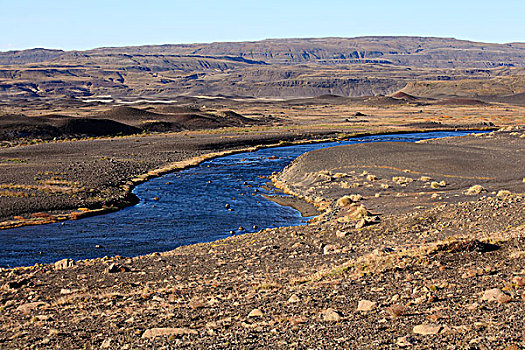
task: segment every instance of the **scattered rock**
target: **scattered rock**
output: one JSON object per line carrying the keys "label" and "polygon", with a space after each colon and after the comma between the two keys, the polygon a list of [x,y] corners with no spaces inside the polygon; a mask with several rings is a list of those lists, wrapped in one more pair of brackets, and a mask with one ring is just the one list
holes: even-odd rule
{"label": "scattered rock", "polygon": [[70,259],[64,259],[57,261],[54,265],[56,270],[60,270],[70,268],[74,266],[75,264],[74,260]]}
{"label": "scattered rock", "polygon": [[306,317],[302,316],[297,316],[299,317],[289,317],[288,320],[289,321],[291,325],[297,325],[307,323],[308,319]]}
{"label": "scattered rock", "polygon": [[130,270],[128,267],[121,265],[115,264],[117,263],[113,263],[107,267],[105,271],[107,273],[127,272],[131,271]]}
{"label": "scattered rock", "polygon": [[480,306],[480,304],[476,302],[471,304],[470,304],[466,306],[467,309],[472,311],[478,309]]}
{"label": "scattered rock", "polygon": [[480,185],[473,185],[464,193],[467,195],[477,195],[486,190]]}
{"label": "scattered rock", "polygon": [[501,304],[505,304],[511,301],[512,299],[512,297],[504,293],[499,295],[498,294],[496,301]]}
{"label": "scattered rock", "polygon": [[54,318],[50,315],[36,315],[35,318],[36,319],[39,321],[52,321],[53,319]]}
{"label": "scattered rock", "polygon": [[197,335],[198,331],[193,329],[185,328],[152,328],[147,330],[142,334],[142,338],[153,338],[161,336],[168,336],[166,337],[172,336],[193,335]]}
{"label": "scattered rock", "polygon": [[341,173],[339,172],[337,173],[336,173],[332,176],[335,178],[341,178],[346,177],[349,175],[345,173]]}
{"label": "scattered rock", "polygon": [[439,188],[444,187],[446,186],[446,182],[444,181],[439,182],[433,181],[432,183],[431,181],[430,187],[435,189]]}
{"label": "scattered rock", "polygon": [[357,202],[361,200],[362,199],[363,199],[362,195],[358,194],[352,194],[349,196],[350,198],[353,202]]}
{"label": "scattered rock", "polygon": [[497,192],[496,197],[503,197],[510,196],[511,194],[511,192],[507,190],[501,190]]}
{"label": "scattered rock", "polygon": [[515,251],[510,254],[510,258],[515,259],[521,259],[525,258],[525,251]]}
{"label": "scattered rock", "polygon": [[400,347],[407,347],[412,346],[415,342],[414,338],[410,336],[406,336],[402,337],[399,337],[396,342],[396,345]]}
{"label": "scattered rock", "polygon": [[429,324],[424,324],[416,326],[412,329],[415,334],[426,335],[433,335],[438,334],[442,327],[441,325]]}
{"label": "scattered rock", "polygon": [[482,275],[483,274],[483,270],[481,269],[467,269],[462,275],[461,277],[464,278],[470,278]]}
{"label": "scattered rock", "polygon": [[264,316],[264,314],[260,309],[256,308],[252,310],[248,315],[248,317],[260,317]]}
{"label": "scattered rock", "polygon": [[404,177],[400,176],[398,177],[394,177],[393,176],[392,181],[400,185],[402,185],[410,183],[414,181],[412,178]]}
{"label": "scattered rock", "polygon": [[191,300],[188,304],[189,307],[195,310],[196,309],[203,308],[207,305],[206,304],[204,301],[197,299],[193,300]]}
{"label": "scattered rock", "polygon": [[337,230],[336,232],[336,236],[339,238],[343,238],[347,236],[348,232],[344,231]]}
{"label": "scattered rock", "polygon": [[112,339],[110,338],[105,339],[102,343],[101,346],[102,350],[103,349],[111,348]]}
{"label": "scattered rock", "polygon": [[432,183],[431,181],[430,187],[435,189],[440,188],[439,184],[437,182],[433,181]]}
{"label": "scattered rock", "polygon": [[323,252],[325,254],[331,254],[338,253],[341,251],[340,247],[334,244],[329,244],[325,246],[324,245]]}
{"label": "scattered rock", "polygon": [[340,207],[345,207],[351,204],[352,202],[350,196],[346,195],[337,200],[336,204]]}
{"label": "scattered rock", "polygon": [[359,220],[355,226],[356,229],[359,229],[369,225],[376,224],[380,222],[380,220],[378,216],[367,216]]}
{"label": "scattered rock", "polygon": [[295,294],[294,294],[288,299],[288,303],[295,303],[300,302],[301,299]]}
{"label": "scattered rock", "polygon": [[501,299],[502,301],[506,299],[505,296],[507,296],[501,289],[497,288],[493,288],[485,291],[481,299],[483,301],[494,302],[500,302]]}
{"label": "scattered rock", "polygon": [[358,221],[355,226],[356,229],[360,229],[364,227],[366,224],[366,220],[364,219],[362,219]]}
{"label": "scattered rock", "polygon": [[328,308],[321,313],[322,319],[325,321],[331,322],[335,322],[339,321],[343,318],[342,314],[338,311],[332,308]]}
{"label": "scattered rock", "polygon": [[394,304],[386,308],[386,313],[393,317],[399,317],[405,314],[406,312],[406,308],[403,306],[398,304]]}
{"label": "scattered rock", "polygon": [[217,322],[213,321],[211,321],[206,323],[205,328],[210,329],[216,329],[220,328],[220,326]]}
{"label": "scattered rock", "polygon": [[507,346],[503,349],[506,350],[519,350],[521,349],[518,345],[514,344],[512,344]]}
{"label": "scattered rock", "polygon": [[358,303],[357,311],[365,312],[372,311],[377,305],[377,303],[372,301],[366,300],[360,300]]}
{"label": "scattered rock", "polygon": [[357,206],[353,205],[355,206],[350,206],[349,210],[348,208],[348,213],[341,217],[336,220],[339,222],[343,222],[343,223],[361,219],[366,217],[370,215],[369,211],[362,205]]}

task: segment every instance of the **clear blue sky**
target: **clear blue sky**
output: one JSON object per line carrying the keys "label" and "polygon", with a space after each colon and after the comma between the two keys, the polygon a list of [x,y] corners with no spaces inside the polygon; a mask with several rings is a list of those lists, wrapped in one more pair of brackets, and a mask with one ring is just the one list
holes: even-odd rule
{"label": "clear blue sky", "polygon": [[257,1],[217,0],[151,0],[147,1],[127,0],[0,0],[0,51],[39,47],[82,50],[95,47],[149,44],[256,40],[271,38],[384,35],[406,35],[452,37],[477,41],[504,43],[508,42],[525,41],[525,0],[433,0],[316,0],[261,0]]}

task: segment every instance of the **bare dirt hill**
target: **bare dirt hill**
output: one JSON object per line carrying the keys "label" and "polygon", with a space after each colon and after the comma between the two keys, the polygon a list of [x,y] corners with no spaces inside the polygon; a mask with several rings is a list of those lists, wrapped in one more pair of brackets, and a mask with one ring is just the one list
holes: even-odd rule
{"label": "bare dirt hill", "polygon": [[0,141],[46,140],[59,139],[67,139],[79,137],[115,136],[137,134],[144,132],[163,132],[189,130],[214,129],[228,127],[238,127],[262,124],[259,120],[245,117],[232,111],[207,112],[186,107],[166,106],[163,110],[180,113],[159,114],[146,109],[123,106],[119,106],[83,117],[75,117],[67,115],[55,114],[32,116],[28,116],[21,114],[12,114],[0,115]]}
{"label": "bare dirt hill", "polygon": [[[462,97],[476,97],[497,100],[497,97],[510,96],[525,93],[525,71],[519,70],[513,75],[496,77],[488,79],[464,79],[452,81],[440,81],[434,80],[410,82],[399,92],[419,96],[425,96],[438,98],[455,96]],[[508,102],[514,102],[510,98]],[[517,100],[520,100],[518,96]]]}

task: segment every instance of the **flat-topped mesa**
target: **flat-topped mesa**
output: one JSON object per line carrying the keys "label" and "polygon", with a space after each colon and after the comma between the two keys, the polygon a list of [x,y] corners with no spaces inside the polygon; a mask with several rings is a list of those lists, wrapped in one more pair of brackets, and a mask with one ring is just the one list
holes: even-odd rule
{"label": "flat-topped mesa", "polygon": [[[361,37],[355,38],[278,39],[249,42],[231,42],[183,45],[152,45],[133,47],[100,48],[84,51],[61,51],[38,49],[20,51],[0,52],[0,98],[13,102],[25,99],[44,99],[101,102],[103,96],[113,99],[171,99],[175,96],[191,96],[289,98],[312,97],[329,94],[350,97],[388,95],[405,88],[405,95],[391,100],[406,103],[420,103],[437,94],[449,97],[469,97],[484,96],[487,100],[496,101],[499,97],[516,94],[505,98],[503,102],[523,104],[523,70],[525,66],[523,58],[523,44],[488,44],[444,38],[404,37]],[[406,85],[413,82],[417,85]]]}

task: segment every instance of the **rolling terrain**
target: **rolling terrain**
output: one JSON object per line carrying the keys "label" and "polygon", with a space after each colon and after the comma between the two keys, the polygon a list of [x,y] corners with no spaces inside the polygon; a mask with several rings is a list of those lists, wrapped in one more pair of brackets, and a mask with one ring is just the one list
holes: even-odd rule
{"label": "rolling terrain", "polygon": [[[263,229],[255,233],[235,234],[226,239],[138,257],[115,256],[89,260],[64,259],[49,265],[0,269],[0,347],[4,349],[48,348],[131,349],[172,348],[201,349],[257,348],[294,349],[310,348],[395,349],[401,348],[524,349],[525,257],[524,165],[525,129],[525,43],[491,44],[439,38],[399,37],[365,37],[361,38],[288,39],[253,42],[104,48],[82,51],[36,49],[0,53],[0,228],[10,240],[10,228],[82,219],[137,204],[134,186],[164,174],[188,168],[217,157],[267,147],[337,140],[370,134],[485,129],[488,133],[409,144],[383,143],[342,146],[306,153],[267,180],[290,195],[288,202],[314,205],[319,214],[305,226]],[[194,202],[204,206],[214,198],[207,196]],[[37,225],[33,239],[41,239]],[[56,246],[70,243],[51,240]]]}
{"label": "rolling terrain", "polygon": [[487,100],[497,101],[504,95],[506,101],[520,104],[524,102],[521,93],[525,92],[525,43],[497,44],[479,43],[454,39],[411,37],[361,37],[354,38],[292,39],[275,39],[252,42],[100,48],[84,51],[69,51],[38,49],[0,53],[0,99],[3,103],[28,99],[98,99],[105,100],[147,98],[171,98],[175,96],[218,96],[264,98],[286,98],[311,97],[329,94],[349,97],[387,95],[402,90],[422,97],[449,96],[482,97]]}

